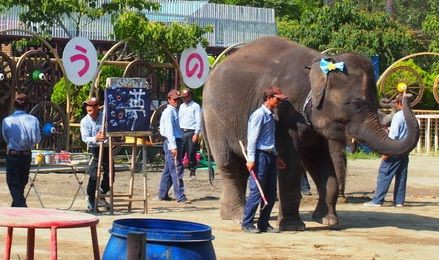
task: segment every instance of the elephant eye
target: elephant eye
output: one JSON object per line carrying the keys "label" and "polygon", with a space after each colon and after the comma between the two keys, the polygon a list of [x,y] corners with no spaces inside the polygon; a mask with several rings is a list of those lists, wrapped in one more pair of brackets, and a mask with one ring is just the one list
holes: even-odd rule
{"label": "elephant eye", "polygon": [[364,100],[363,100],[360,98],[354,98],[344,104],[349,105],[350,105],[356,110],[363,108],[365,104]]}

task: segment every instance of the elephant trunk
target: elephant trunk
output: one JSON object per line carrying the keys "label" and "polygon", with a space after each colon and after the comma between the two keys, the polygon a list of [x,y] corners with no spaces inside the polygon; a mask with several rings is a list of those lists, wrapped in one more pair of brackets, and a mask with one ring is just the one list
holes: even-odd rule
{"label": "elephant trunk", "polygon": [[407,134],[405,138],[400,140],[394,140],[388,137],[388,134],[380,123],[376,113],[371,113],[367,119],[362,125],[363,126],[355,129],[350,133],[356,138],[370,147],[370,148],[379,153],[391,156],[400,156],[407,155],[417,144],[419,137],[419,125],[406,97],[403,98],[403,113],[407,127]]}

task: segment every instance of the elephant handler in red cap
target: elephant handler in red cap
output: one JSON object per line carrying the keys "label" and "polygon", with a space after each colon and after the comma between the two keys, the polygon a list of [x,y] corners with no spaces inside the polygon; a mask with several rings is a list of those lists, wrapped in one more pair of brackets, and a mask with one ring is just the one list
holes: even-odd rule
{"label": "elephant handler in red cap", "polygon": [[187,204],[192,202],[186,198],[183,179],[183,171],[184,171],[182,162],[183,156],[182,152],[183,150],[183,134],[180,128],[177,109],[181,101],[181,96],[179,91],[175,90],[171,90],[167,95],[168,103],[167,107],[162,113],[160,120],[160,133],[165,139],[163,145],[165,156],[165,163],[160,182],[158,195],[158,199],[167,201],[171,200],[168,194],[169,189],[173,186],[175,198],[178,203]]}
{"label": "elephant handler in red cap", "polygon": [[247,149],[247,161],[246,165],[249,171],[254,171],[267,198],[268,204],[264,208],[260,210],[260,214],[256,228],[253,224],[254,217],[259,204],[261,204],[261,195],[259,191],[255,180],[250,178],[249,188],[250,190],[244,210],[244,214],[241,227],[244,232],[253,233],[267,232],[270,233],[278,233],[279,229],[272,227],[269,223],[270,215],[276,199],[277,168],[284,169],[285,165],[284,161],[279,157],[277,157],[277,152],[275,148],[275,121],[273,113],[273,109],[277,107],[281,101],[287,98],[278,87],[269,87],[264,91],[263,102],[262,106],[252,113],[249,119],[248,125],[247,138],[248,142]]}

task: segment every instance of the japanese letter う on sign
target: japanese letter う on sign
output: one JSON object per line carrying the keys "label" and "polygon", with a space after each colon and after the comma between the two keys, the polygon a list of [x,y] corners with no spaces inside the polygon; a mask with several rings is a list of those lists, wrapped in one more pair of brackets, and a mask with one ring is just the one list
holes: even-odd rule
{"label": "japanese letter \u3046 on sign", "polygon": [[95,75],[97,70],[97,55],[96,50],[93,44],[87,39],[83,37],[75,37],[70,40],[67,44],[64,50],[62,59],[63,63],[66,73],[67,78],[75,85],[84,85],[91,81]]}
{"label": "japanese letter \u3046 on sign", "polygon": [[209,71],[209,65],[208,56],[206,52],[202,46],[199,43],[196,48],[191,48],[185,49],[182,53],[180,61],[180,68],[182,75],[184,83],[189,87],[195,89],[201,87],[205,82],[207,78]]}

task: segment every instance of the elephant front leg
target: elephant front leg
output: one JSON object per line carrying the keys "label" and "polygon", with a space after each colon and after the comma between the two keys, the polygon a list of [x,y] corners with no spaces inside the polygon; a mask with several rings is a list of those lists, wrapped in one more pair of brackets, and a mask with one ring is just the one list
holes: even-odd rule
{"label": "elephant front leg", "polygon": [[248,173],[240,171],[238,172],[234,172],[233,174],[229,172],[222,172],[221,176],[222,180],[222,191],[220,201],[220,217],[225,220],[232,220],[237,223],[240,223],[242,220],[243,212],[243,208],[245,204],[245,198],[246,184],[248,176]]}
{"label": "elephant front leg", "polygon": [[329,226],[333,226],[338,224],[338,217],[336,213],[336,204],[338,196],[338,191],[337,180],[335,176],[330,176],[326,178],[326,184],[323,188],[318,188],[319,192],[319,198],[318,203],[314,212],[313,211],[312,219],[317,222]]}
{"label": "elephant front leg", "polygon": [[300,179],[305,170],[301,169],[294,172],[290,170],[281,171],[278,175],[279,197],[279,207],[278,226],[281,231],[305,231],[305,225],[300,217],[299,213],[300,197]]}
{"label": "elephant front leg", "polygon": [[346,203],[347,199],[345,195],[345,188],[347,168],[347,163],[345,149],[345,143],[332,140],[328,141],[329,150],[334,167],[337,179],[339,189],[338,196],[338,201],[341,203]]}
{"label": "elephant front leg", "polygon": [[[310,174],[314,181],[318,190],[319,198],[315,211],[313,212],[312,219],[317,222],[326,225],[332,226],[338,224],[338,218],[336,212],[336,205],[339,191],[337,179],[332,161],[330,156],[328,147],[322,144],[311,148],[312,149],[307,149],[306,154],[303,158],[303,162],[305,167]],[[314,160],[314,158],[319,158],[319,160]]]}

